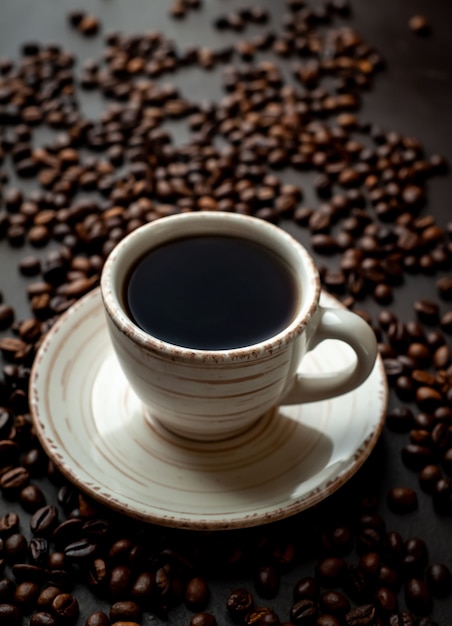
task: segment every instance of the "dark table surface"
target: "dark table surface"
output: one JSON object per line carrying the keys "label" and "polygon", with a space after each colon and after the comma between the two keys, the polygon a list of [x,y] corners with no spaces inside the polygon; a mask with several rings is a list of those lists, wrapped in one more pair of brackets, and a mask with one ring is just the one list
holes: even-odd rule
{"label": "dark table surface", "polygon": [[[260,597],[252,584],[257,561],[246,567],[245,560],[235,568],[204,571],[194,558],[195,572],[207,577],[212,595],[205,609],[215,615],[218,624],[232,623],[226,612],[226,598],[235,587],[246,586],[254,593],[257,605],[271,607],[282,621],[288,621],[294,585],[304,576],[314,576],[317,562],[327,554],[319,541],[322,531],[347,526],[357,537],[354,548],[344,556],[348,563],[357,563],[363,550],[363,511],[369,510],[385,526],[377,528],[381,540],[385,531],[397,531],[405,541],[419,536],[428,548],[428,563],[443,563],[452,569],[451,532],[451,515],[435,511],[431,496],[419,487],[418,471],[409,468],[403,463],[402,450],[409,442],[410,432],[397,433],[386,426],[372,456],[347,485],[316,509],[270,527],[218,534],[214,538],[175,530],[141,529],[147,536],[160,537],[156,546],[182,546],[181,551],[191,552],[193,547],[212,542],[211,560],[215,561],[215,550],[238,554],[246,546],[259,554],[277,553],[276,547],[296,546],[294,563],[282,567],[280,592],[271,599]],[[452,161],[452,45],[450,35],[452,4],[443,0],[379,0],[361,0],[353,3],[352,16],[337,22],[351,25],[366,42],[380,52],[386,63],[384,70],[376,75],[371,88],[363,92],[359,120],[420,140],[426,155],[439,154]],[[189,46],[221,47],[267,30],[280,31],[285,2],[260,0],[259,5],[268,9],[272,19],[267,25],[252,25],[242,33],[215,30],[212,25],[213,19],[245,5],[234,0],[205,0],[202,9],[188,11],[184,19],[176,20],[167,15],[171,3],[160,0],[96,0],[77,2],[70,0],[2,0],[0,4],[0,57],[8,57],[18,64],[23,42],[57,43],[76,56],[75,75],[79,73],[85,59],[101,58],[105,46],[104,35],[115,30],[128,35],[153,31],[162,33],[182,50]],[[394,288],[393,302],[388,306],[377,303],[369,296],[357,302],[356,307],[368,313],[375,328],[380,310],[390,307],[404,324],[417,319],[413,307],[415,300],[430,299],[440,302],[441,314],[447,312],[447,303],[438,299],[436,281],[451,272],[449,267],[429,274],[425,272],[407,273],[402,284]],[[0,289],[4,301],[14,307],[17,321],[31,316],[26,286],[39,278],[24,278],[18,271],[18,263],[26,255],[35,254],[43,258],[56,243],[37,249],[28,244],[13,246],[4,238],[0,242]],[[193,101],[218,101],[223,95],[220,78],[222,63],[213,70],[187,67],[158,79],[178,86],[182,95]],[[450,207],[452,178],[447,174],[431,177],[426,185],[427,201],[419,214],[431,216],[444,231],[452,215]],[[71,591],[80,603],[79,625],[96,609],[108,610],[115,598],[99,597],[79,580]],[[303,205],[317,209],[324,202],[314,192],[312,175],[287,168],[276,172],[282,181],[302,186],[304,192]],[[395,513],[388,507],[387,495],[394,487],[410,487],[417,491],[417,509],[406,514]],[[68,12],[83,9],[101,20],[101,33],[85,38],[67,23]],[[76,88],[84,114],[91,120],[98,120],[109,102],[96,91],[83,91]],[[29,515],[15,498],[0,495],[0,516],[15,510],[20,516],[20,532],[30,539]],[[450,593],[443,598],[434,598],[431,618],[443,626],[452,624],[452,597]],[[2,188],[19,187],[25,196],[40,186],[36,179],[16,178],[8,155],[1,167],[11,176]],[[44,476],[32,477],[31,482],[42,488],[48,503],[59,507],[61,519],[66,518],[56,497],[60,487]],[[413,14],[425,14],[432,30],[426,37],[413,33],[407,24]],[[169,623],[188,624],[193,612],[177,601],[168,616]],[[284,218],[280,224],[311,248],[310,231]],[[34,130],[34,145],[46,144],[56,134],[43,123]],[[170,122],[166,125],[177,144],[188,137],[184,122]],[[390,390],[389,409],[408,405],[415,415],[422,411],[414,403],[406,402]],[[337,269],[340,257],[313,253],[319,266]],[[268,51],[255,57],[276,60],[289,76],[294,59],[277,58]],[[126,520],[111,516],[115,536],[130,533]],[[404,587],[401,583],[397,595],[400,611],[405,610]],[[146,609],[142,623],[162,619]],[[8,338],[14,331],[6,328],[0,335]],[[7,563],[4,575],[15,579]],[[0,135],[7,136],[12,128],[5,126]],[[235,54],[229,63],[243,64]],[[375,536],[366,549],[375,547]]]}

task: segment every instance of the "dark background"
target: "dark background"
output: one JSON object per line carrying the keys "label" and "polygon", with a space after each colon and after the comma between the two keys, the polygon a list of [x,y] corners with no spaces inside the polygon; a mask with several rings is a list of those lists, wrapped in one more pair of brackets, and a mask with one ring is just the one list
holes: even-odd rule
{"label": "dark background", "polygon": [[[386,129],[417,137],[423,144],[428,154],[439,153],[452,162],[452,41],[451,37],[452,3],[442,0],[360,0],[353,3],[353,14],[348,22],[361,34],[364,40],[378,49],[387,62],[387,68],[378,77],[372,90],[364,94],[360,119],[370,120]],[[245,3],[232,0],[205,0],[202,10],[189,12],[184,20],[178,21],[168,18],[169,1],[157,0],[98,0],[75,2],[71,0],[0,0],[0,55],[19,59],[20,44],[28,40],[59,43],[77,55],[78,63],[87,58],[99,58],[103,48],[103,34],[111,30],[120,30],[127,34],[148,31],[162,31],[182,47],[201,44],[214,47],[236,41],[237,35],[229,31],[220,34],[211,27],[213,18]],[[419,535],[427,542],[430,562],[443,562],[452,568],[451,519],[434,513],[430,496],[420,490],[416,473],[405,468],[401,459],[401,450],[409,435],[392,433],[386,427],[375,452],[353,481],[332,499],[332,508],[348,507],[354,496],[369,481],[379,498],[378,511],[384,516],[387,530],[398,530],[405,539]],[[6,301],[15,307],[18,320],[29,315],[25,288],[28,281],[20,276],[16,265],[29,249],[12,247],[5,241],[0,241],[0,289]],[[213,100],[222,96],[219,71],[208,72],[201,69],[186,69],[173,75],[163,77],[162,81],[176,83],[187,98]],[[436,298],[435,278],[417,275],[407,278],[403,286],[396,289],[393,306],[402,321],[414,320],[413,303],[418,298]],[[432,215],[443,228],[451,219],[452,178],[448,175],[434,178],[428,183],[428,203],[424,212]],[[293,585],[302,575],[312,575],[314,560],[308,558],[283,578],[281,591],[276,599],[266,602],[278,612],[282,621],[287,620]],[[395,515],[387,509],[386,494],[394,486],[411,486],[418,491],[419,506],[416,512],[405,515]],[[81,8],[102,19],[102,32],[94,38],[84,38],[67,25],[67,12]],[[212,596],[208,609],[216,615],[219,624],[227,622],[224,605],[227,594],[244,581],[237,578],[227,578],[223,581],[211,580]],[[285,180],[299,184],[305,188],[305,204],[315,206],[320,203],[310,187],[311,177],[290,171],[282,175]],[[109,605],[96,600],[82,587],[76,591],[81,607],[80,625],[95,607],[105,608]],[[452,624],[452,597],[435,601],[433,616],[441,626]],[[415,13],[426,14],[433,30],[428,37],[417,36],[408,28],[408,20]],[[105,104],[97,93],[87,93],[83,99],[84,112],[93,120],[99,116]],[[285,4],[276,0],[260,0],[259,5],[267,7],[277,28]],[[10,510],[19,511],[25,533],[27,528],[27,516],[16,503],[0,499],[0,515]],[[170,613],[170,623],[187,625],[191,614],[181,606]],[[282,225],[309,246],[307,233],[288,220]],[[185,139],[183,124],[175,123],[171,128],[176,141]],[[359,306],[375,316],[380,308],[370,299]],[[16,181],[12,174],[10,184],[18,184],[26,192],[34,188],[37,182]],[[54,486],[40,481],[50,500],[55,498]],[[390,408],[403,404],[391,392]],[[250,27],[245,33],[257,33],[261,27]],[[324,258],[317,258],[319,264],[332,263]],[[40,130],[44,141],[48,131]],[[403,607],[403,592],[398,596]]]}

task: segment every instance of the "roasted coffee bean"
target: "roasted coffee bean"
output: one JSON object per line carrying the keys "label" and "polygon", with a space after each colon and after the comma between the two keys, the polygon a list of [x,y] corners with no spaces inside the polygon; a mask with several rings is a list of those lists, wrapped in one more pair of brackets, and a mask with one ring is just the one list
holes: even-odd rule
{"label": "roasted coffee bean", "polygon": [[52,534],[52,539],[56,546],[63,549],[70,544],[81,538],[83,530],[83,522],[77,518],[69,518],[60,523],[54,530]]}
{"label": "roasted coffee bean", "polygon": [[30,626],[57,626],[58,622],[56,617],[50,613],[41,611],[33,614],[30,619]]}
{"label": "roasted coffee bean", "polygon": [[279,591],[280,581],[280,577],[276,568],[272,566],[261,566],[255,574],[254,581],[255,589],[259,596],[266,599],[271,599],[275,597]]}
{"label": "roasted coffee bean", "polygon": [[210,592],[208,584],[204,578],[198,577],[194,577],[187,582],[185,591],[184,602],[189,609],[197,612],[202,611],[207,605],[210,596]]}
{"label": "roasted coffee bean", "polygon": [[111,597],[118,600],[126,598],[131,586],[132,578],[132,570],[128,567],[123,565],[119,565],[112,568],[109,573],[108,590]]}
{"label": "roasted coffee bean", "polygon": [[402,459],[405,465],[410,469],[421,471],[427,465],[431,464],[432,458],[432,452],[430,448],[426,446],[421,446],[414,444],[407,444],[402,450]]}
{"label": "roasted coffee bean", "polygon": [[345,616],[345,624],[348,626],[372,626],[375,622],[376,613],[375,606],[371,604],[364,605],[358,606],[350,610]]}
{"label": "roasted coffee bean", "polygon": [[79,607],[77,599],[73,596],[67,593],[61,593],[55,597],[52,603],[52,613],[56,615],[57,619],[65,623],[74,624],[77,619],[79,612]]}
{"label": "roasted coffee bean", "polygon": [[245,625],[248,626],[255,624],[258,626],[282,626],[278,616],[275,611],[268,607],[256,607],[249,612],[245,617]]}
{"label": "roasted coffee bean", "polygon": [[214,615],[210,613],[202,612],[203,613],[198,613],[192,616],[189,623],[189,626],[217,626],[217,621]]}
{"label": "roasted coffee bean", "polygon": [[44,569],[40,565],[36,565],[32,563],[16,563],[11,567],[15,579],[19,582],[27,581],[34,582],[41,584],[44,578]]}
{"label": "roasted coffee bean", "polygon": [[34,513],[40,508],[46,505],[46,501],[45,496],[41,489],[37,486],[31,484],[26,486],[20,491],[19,496],[19,500],[24,510],[30,513]]}
{"label": "roasted coffee bean", "polygon": [[85,626],[110,626],[110,620],[107,614],[101,611],[95,611],[88,616],[85,621]]}
{"label": "roasted coffee bean", "polygon": [[312,600],[306,598],[297,601],[290,607],[290,622],[298,626],[310,625],[314,623],[316,618],[318,615],[318,605]]}
{"label": "roasted coffee bean", "polygon": [[432,597],[427,585],[422,579],[416,578],[411,578],[405,583],[404,590],[405,601],[409,610],[418,615],[425,615],[431,612],[432,606]]}
{"label": "roasted coffee bean", "polygon": [[443,331],[449,334],[452,334],[452,311],[448,311],[441,316],[440,322],[440,326]]}
{"label": "roasted coffee bean", "polygon": [[388,493],[387,500],[389,508],[396,513],[409,513],[417,509],[418,505],[417,493],[412,489],[408,487],[395,487]]}
{"label": "roasted coffee bean", "polygon": [[328,557],[323,559],[316,564],[315,571],[317,581],[322,587],[331,588],[340,585],[345,571],[346,565],[345,560],[340,557]]}
{"label": "roasted coffee bean", "polygon": [[16,605],[9,603],[0,604],[0,623],[5,624],[5,626],[19,626],[22,621],[22,616],[19,609]]}
{"label": "roasted coffee bean", "polygon": [[36,604],[38,608],[44,611],[51,608],[52,603],[56,596],[62,593],[62,590],[58,587],[52,586],[48,586],[43,589],[40,592],[37,599]]}
{"label": "roasted coffee bean", "polygon": [[155,588],[155,575],[150,571],[143,571],[137,576],[132,585],[131,592],[131,597],[141,606],[147,607],[153,602],[156,589]]}
{"label": "roasted coffee bean", "polygon": [[407,407],[397,407],[387,412],[386,424],[391,431],[400,433],[407,432],[412,428],[414,416],[412,411]]}
{"label": "roasted coffee bean", "polygon": [[434,492],[435,486],[442,477],[442,473],[441,468],[437,465],[427,465],[419,472],[419,481],[420,485],[425,492],[430,493]]}
{"label": "roasted coffee bean", "polygon": [[64,554],[67,560],[71,562],[79,563],[93,558],[98,550],[97,544],[91,542],[83,538],[75,542],[69,544],[65,546],[64,550]]}
{"label": "roasted coffee bean", "polygon": [[132,601],[121,601],[115,603],[111,606],[109,616],[111,623],[114,623],[119,621],[130,622],[130,621],[140,623],[142,618],[142,613],[141,609],[138,604]]}
{"label": "roasted coffee bean", "polygon": [[[4,439],[6,440],[0,440],[0,467],[5,467],[17,465],[18,460],[20,452],[20,449],[18,445],[15,441]],[[4,517],[0,517],[0,536],[2,532]],[[5,368],[4,373],[5,375]]]}
{"label": "roasted coffee bean", "polygon": [[427,547],[424,541],[418,537],[414,537],[405,541],[405,554],[402,561],[403,570],[407,575],[412,576],[421,575],[427,564],[428,560],[428,556]]}
{"label": "roasted coffee bean", "polygon": [[28,543],[26,537],[21,533],[13,533],[6,537],[3,542],[3,549],[2,553],[7,562],[12,563],[25,562],[26,560],[28,548]]}
{"label": "roasted coffee bean", "polygon": [[228,595],[226,602],[227,611],[234,622],[240,623],[244,621],[245,616],[250,610],[254,608],[254,599],[251,593],[244,588],[237,588]]}
{"label": "roasted coffee bean", "polygon": [[0,303],[0,331],[10,327],[14,320],[15,315],[14,310],[10,305],[4,303]]}
{"label": "roasted coffee bean", "polygon": [[433,563],[426,569],[425,576],[425,580],[431,593],[436,597],[444,597],[450,594],[452,590],[452,576],[448,567],[442,563]]}
{"label": "roasted coffee bean", "polygon": [[29,480],[29,472],[24,467],[18,466],[3,473],[0,478],[0,487],[5,497],[10,498],[18,494],[27,484]]}
{"label": "roasted coffee bean", "polygon": [[401,560],[405,553],[405,546],[404,541],[401,535],[396,531],[391,531],[386,534],[385,549],[385,556],[389,564],[399,564]]}
{"label": "roasted coffee bean", "polygon": [[36,536],[44,536],[42,537],[50,536],[53,531],[58,524],[59,521],[58,516],[58,511],[56,507],[51,505],[47,505],[35,511],[30,521],[30,528],[32,533]]}
{"label": "roasted coffee bean", "polygon": [[13,601],[16,606],[24,613],[29,613],[36,603],[37,598],[39,594],[40,587],[38,583],[30,581],[19,582],[15,590]]}
{"label": "roasted coffee bean", "polygon": [[[13,413],[6,407],[1,406],[0,409],[0,436],[6,438],[10,434],[13,424],[14,420]],[[3,449],[5,446],[3,443]]]}
{"label": "roasted coffee bean", "polygon": [[315,578],[307,576],[301,579],[295,584],[293,591],[293,601],[296,602],[297,600],[305,598],[310,599],[316,599],[319,594],[319,586]]}
{"label": "roasted coffee bean", "polygon": [[0,537],[6,537],[6,536],[14,533],[18,530],[19,526],[19,516],[14,512],[9,512],[0,517]]}
{"label": "roasted coffee bean", "polygon": [[107,586],[110,575],[110,572],[108,568],[105,560],[101,558],[94,559],[87,572],[87,583],[95,590],[99,591],[103,590]]}
{"label": "roasted coffee bean", "polygon": [[320,597],[320,606],[322,611],[336,615],[343,616],[350,611],[351,606],[349,601],[346,596],[342,593],[338,591],[331,590],[323,593]]}
{"label": "roasted coffee bean", "polygon": [[439,307],[437,303],[433,301],[429,300],[417,300],[414,305],[414,309],[417,315],[422,322],[429,324],[435,324],[439,322]]}
{"label": "roasted coffee bean", "polygon": [[0,604],[1,604],[13,601],[14,593],[16,587],[15,583],[11,580],[7,578],[0,578]]}
{"label": "roasted coffee bean", "polygon": [[408,24],[411,31],[419,35],[425,35],[429,33],[431,29],[430,30],[430,25],[426,17],[422,15],[413,15],[409,20]]}

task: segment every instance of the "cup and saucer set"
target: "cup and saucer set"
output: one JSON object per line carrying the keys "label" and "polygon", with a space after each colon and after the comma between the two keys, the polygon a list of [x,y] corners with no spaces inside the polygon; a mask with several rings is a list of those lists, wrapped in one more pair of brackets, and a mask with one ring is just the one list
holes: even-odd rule
{"label": "cup and saucer set", "polygon": [[[257,219],[231,214],[197,214],[174,215],[138,229],[120,242],[105,263],[100,287],[86,295],[60,317],[43,341],[33,365],[30,383],[30,407],[38,437],[50,458],[69,480],[91,497],[114,510],[146,522],[187,529],[220,530],[243,528],[277,521],[313,506],[343,486],[366,461],[378,440],[384,423],[387,401],[386,374],[371,330],[360,317],[346,310],[334,297],[322,291],[311,259],[304,249],[283,230]],[[230,236],[253,238],[281,254],[301,278],[303,299],[289,327],[259,345],[216,353],[182,348],[151,338],[132,323],[121,303],[120,285],[129,269],[156,240],[159,246],[181,232],[212,233],[220,231]],[[267,396],[258,417],[253,406]],[[196,380],[188,389],[181,381]]]}

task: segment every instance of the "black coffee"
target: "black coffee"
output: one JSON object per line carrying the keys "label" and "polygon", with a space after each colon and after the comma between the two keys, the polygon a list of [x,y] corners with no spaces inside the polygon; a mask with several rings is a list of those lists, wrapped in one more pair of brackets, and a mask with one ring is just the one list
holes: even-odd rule
{"label": "black coffee", "polygon": [[154,249],[139,260],[132,269],[127,279],[124,299],[131,319],[146,332],[169,343],[194,349],[217,350],[248,346],[270,337],[284,329],[293,318],[298,292],[295,277],[286,263],[278,255],[262,246],[241,237],[215,236],[193,236],[174,240]]}

